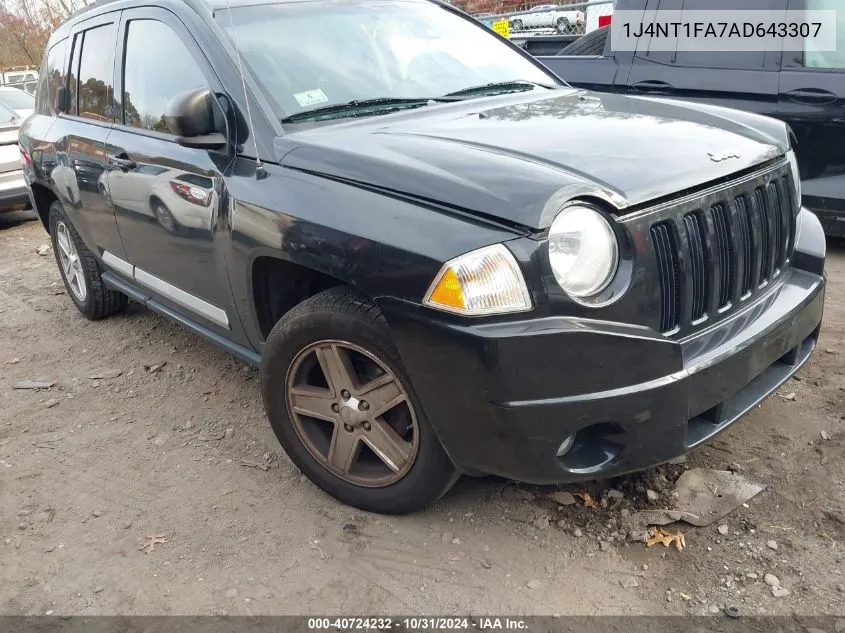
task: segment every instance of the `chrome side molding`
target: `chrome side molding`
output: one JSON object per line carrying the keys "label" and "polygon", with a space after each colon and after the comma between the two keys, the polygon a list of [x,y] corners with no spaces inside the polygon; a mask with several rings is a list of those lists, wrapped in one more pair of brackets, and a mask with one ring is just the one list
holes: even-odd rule
{"label": "chrome side molding", "polygon": [[108,267],[181,306],[217,325],[228,330],[230,325],[227,313],[222,309],[200,298],[177,287],[156,276],[141,269],[105,250],[101,258],[103,263]]}

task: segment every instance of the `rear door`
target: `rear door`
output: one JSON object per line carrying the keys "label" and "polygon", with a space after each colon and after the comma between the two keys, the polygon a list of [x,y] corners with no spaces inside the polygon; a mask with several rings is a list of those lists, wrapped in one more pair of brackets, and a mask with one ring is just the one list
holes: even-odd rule
{"label": "rear door", "polygon": [[[666,96],[740,109],[766,115],[776,115],[778,107],[778,64],[781,50],[765,52],[689,52],[678,46],[676,38],[674,51],[648,50],[648,39],[641,39],[627,81],[628,91],[635,94]],[[720,10],[773,10],[786,8],[786,0],[649,0],[647,9],[652,10],[713,10],[713,23],[719,23]]]}
{"label": "rear door", "polygon": [[[153,293],[156,300],[221,333],[227,332],[235,313],[222,253],[229,237],[218,230],[220,216],[227,201],[223,171],[232,159],[227,150],[218,151],[180,146],[166,125],[164,115],[170,98],[191,89],[210,88],[216,95],[224,92],[217,76],[186,26],[172,13],[157,7],[124,10],[116,63],[117,90],[121,103],[117,122],[107,140],[107,152],[114,164],[108,176],[108,185],[126,252],[125,261],[115,266],[118,271],[133,271],[135,281]],[[227,132],[223,121],[221,132]]]}
{"label": "rear door", "polygon": [[105,193],[105,176],[107,168],[105,142],[114,120],[114,56],[120,12],[112,12],[78,24],[72,31],[70,39],[70,69],[67,75],[67,87],[70,97],[69,110],[59,113],[40,140],[50,151],[45,153],[43,166],[71,221],[91,251],[100,256],[105,251],[123,255],[123,249],[111,204]]}
{"label": "rear door", "polygon": [[803,184],[803,203],[818,213],[829,232],[845,236],[845,11],[841,5],[842,0],[790,0],[790,8],[794,10],[824,10],[837,9],[837,50],[833,52],[813,51],[806,45],[802,51],[784,51],[779,92],[779,116],[791,125],[798,139],[797,153]]}

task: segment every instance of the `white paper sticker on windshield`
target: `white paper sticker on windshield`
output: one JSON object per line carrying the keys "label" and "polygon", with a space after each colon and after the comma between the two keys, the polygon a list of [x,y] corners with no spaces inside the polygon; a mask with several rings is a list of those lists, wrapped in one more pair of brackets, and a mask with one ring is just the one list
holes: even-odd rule
{"label": "white paper sticker on windshield", "polygon": [[320,88],[293,94],[300,106],[304,107],[311,106],[328,102],[328,98]]}

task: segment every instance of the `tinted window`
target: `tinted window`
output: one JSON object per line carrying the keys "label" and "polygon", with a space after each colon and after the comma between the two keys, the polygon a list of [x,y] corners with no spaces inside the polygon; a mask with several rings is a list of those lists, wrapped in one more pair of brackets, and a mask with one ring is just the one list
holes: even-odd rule
{"label": "tinted window", "polygon": [[116,26],[112,24],[98,27],[85,31],[79,70],[78,108],[79,116],[96,120],[111,120],[113,116],[113,73]]}
{"label": "tinted window", "polygon": [[[195,88],[205,87],[207,83],[200,68],[187,48],[173,29],[161,22],[152,20],[137,20],[129,22],[124,67],[124,92],[123,96],[124,124],[162,132],[168,132],[163,119],[168,101],[176,94]],[[155,46],[150,46],[150,42],[155,42]]]}
{"label": "tinted window", "polygon": [[67,85],[67,58],[68,40],[65,39],[52,47],[48,53],[45,66],[42,70],[42,74],[40,78],[37,111],[42,114],[52,114],[56,112],[56,99],[58,88]]}
{"label": "tinted window", "polygon": [[805,41],[804,66],[808,68],[839,69],[845,69],[845,10],[841,8],[842,0],[805,0],[807,10],[836,10],[836,26],[837,44],[836,51],[818,51],[811,48],[812,43]]}
{"label": "tinted window", "polygon": [[[742,52],[696,52],[676,51],[675,64],[680,66],[688,67],[759,70],[764,68],[766,51]],[[698,11],[732,9],[739,10],[771,10],[773,6],[773,0],[701,0],[683,0],[683,11]],[[716,12],[714,22],[718,23],[718,12]]]}

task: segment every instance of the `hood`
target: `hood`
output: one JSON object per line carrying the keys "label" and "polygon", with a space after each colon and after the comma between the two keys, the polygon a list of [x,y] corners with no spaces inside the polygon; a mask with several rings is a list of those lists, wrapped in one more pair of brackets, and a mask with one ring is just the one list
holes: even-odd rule
{"label": "hood", "polygon": [[313,128],[274,139],[278,159],[285,166],[365,186],[418,198],[535,229],[547,228],[563,203],[575,197],[593,196],[608,201],[619,211],[733,175],[784,154],[789,148],[787,128],[782,122],[728,109],[649,98],[600,94],[568,89],[469,100]]}

